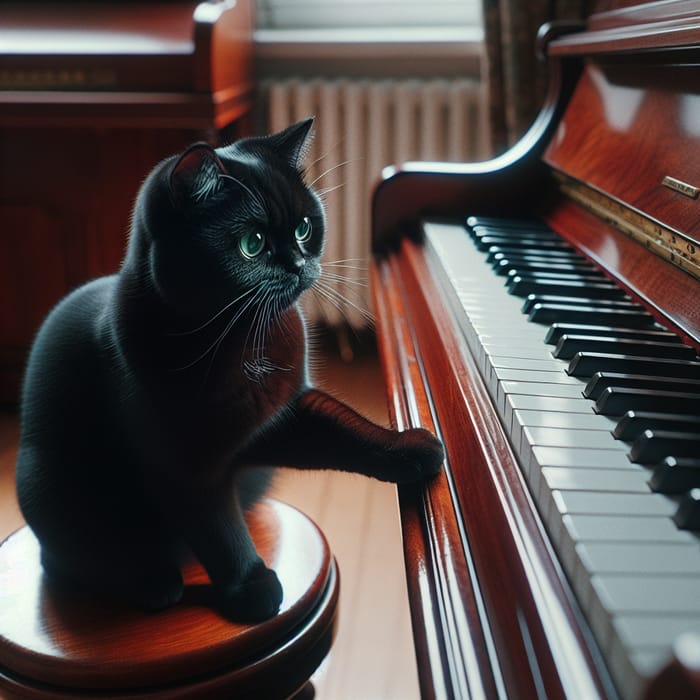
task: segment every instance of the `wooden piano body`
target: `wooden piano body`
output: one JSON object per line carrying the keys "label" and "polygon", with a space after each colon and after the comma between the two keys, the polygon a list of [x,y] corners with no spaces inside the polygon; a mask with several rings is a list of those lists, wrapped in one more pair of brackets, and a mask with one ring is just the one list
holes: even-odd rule
{"label": "wooden piano body", "polygon": [[[423,698],[479,697],[540,698],[646,697],[675,698],[700,697],[700,653],[669,647],[668,658],[645,674],[624,660],[614,673],[562,567],[511,444],[444,291],[444,272],[431,247],[423,245],[422,222],[429,220],[464,222],[466,215],[540,218],[694,349],[700,349],[700,198],[700,5],[682,1],[612,8],[592,15],[583,31],[565,32],[551,25],[540,33],[552,77],[545,106],[529,132],[512,150],[488,162],[471,164],[408,163],[388,170],[374,195],[372,280],[380,346],[393,421],[399,428],[421,425],[436,431],[446,446],[445,472],[426,488],[400,487],[399,494],[416,650]],[[698,609],[686,611],[691,629],[699,629]],[[700,597],[700,576],[691,579]]]}
{"label": "wooden piano body", "polygon": [[152,2],[9,2],[0,4],[0,297],[0,403],[16,403],[26,354],[37,328],[49,309],[71,289],[91,278],[117,271],[124,252],[131,208],[140,183],[156,163],[199,139],[216,143],[234,139],[247,132],[253,97],[252,38],[252,0],[187,0]]}

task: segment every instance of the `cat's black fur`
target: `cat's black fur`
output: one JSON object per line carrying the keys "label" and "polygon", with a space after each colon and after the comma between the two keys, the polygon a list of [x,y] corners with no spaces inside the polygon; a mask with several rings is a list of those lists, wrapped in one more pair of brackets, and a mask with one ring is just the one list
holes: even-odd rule
{"label": "cat's black fur", "polygon": [[[257,555],[242,514],[266,490],[269,465],[350,470],[392,482],[418,481],[438,472],[442,457],[441,444],[425,430],[399,433],[374,425],[337,400],[312,387],[308,374],[305,325],[296,304],[300,294],[318,280],[324,232],[324,215],[318,196],[304,184],[299,167],[311,119],[269,137],[251,138],[215,150],[201,143],[157,166],[142,186],[135,205],[128,251],[119,274],[89,282],[58,304],[41,328],[31,352],[23,390],[21,440],[17,466],[18,497],[24,516],[41,543],[42,561],[49,580],[67,587],[109,593],[161,608],[178,600],[183,591],[178,554],[184,542],[208,571],[223,613],[237,620],[261,620],[276,613],[283,597],[279,581]],[[266,236],[263,251],[247,258],[243,251],[256,252],[256,231]]]}

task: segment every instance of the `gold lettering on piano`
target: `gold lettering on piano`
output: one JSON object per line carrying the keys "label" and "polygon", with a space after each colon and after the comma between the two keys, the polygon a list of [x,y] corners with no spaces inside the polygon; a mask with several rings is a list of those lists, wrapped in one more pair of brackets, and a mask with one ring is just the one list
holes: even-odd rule
{"label": "gold lettering on piano", "polygon": [[679,267],[700,280],[700,245],[691,238],[678,231],[671,229],[631,208],[606,194],[560,172],[552,171],[559,184],[560,190],[567,196],[608,224],[635,240],[660,257]]}
{"label": "gold lettering on piano", "polygon": [[667,175],[663,178],[662,185],[692,199],[696,199],[700,193],[700,188],[689,184]]}
{"label": "gold lettering on piano", "polygon": [[116,74],[113,70],[101,69],[64,68],[60,69],[44,68],[46,69],[0,69],[0,89],[7,90],[71,90],[102,89],[115,88],[117,80]]}

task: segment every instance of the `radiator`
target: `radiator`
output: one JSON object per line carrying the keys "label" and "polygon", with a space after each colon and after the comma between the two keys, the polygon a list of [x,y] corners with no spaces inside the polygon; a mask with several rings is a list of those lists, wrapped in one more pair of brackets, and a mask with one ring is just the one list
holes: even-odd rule
{"label": "radiator", "polygon": [[487,143],[482,86],[476,80],[286,80],[266,82],[263,87],[269,131],[277,131],[307,116],[315,116],[315,135],[305,161],[307,179],[322,194],[327,214],[327,241],[323,260],[324,278],[317,292],[306,294],[305,313],[311,322],[337,326],[346,323],[358,330],[370,323],[370,299],[367,287],[367,269],[370,253],[370,207],[372,191],[386,165],[409,160],[470,161],[485,159]]}

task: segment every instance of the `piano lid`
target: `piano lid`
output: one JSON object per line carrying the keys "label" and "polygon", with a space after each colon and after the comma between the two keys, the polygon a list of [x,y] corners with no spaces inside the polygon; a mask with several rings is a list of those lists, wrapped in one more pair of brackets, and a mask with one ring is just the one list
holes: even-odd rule
{"label": "piano lid", "polygon": [[680,0],[676,2],[657,2],[592,15],[586,32],[564,36],[549,43],[548,52],[553,57],[585,56],[584,70],[561,121],[544,154],[544,159],[559,172],[564,192],[662,257],[700,278],[700,18],[699,4]]}

